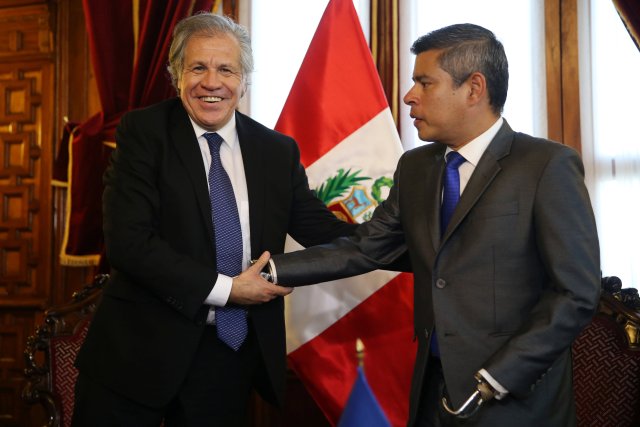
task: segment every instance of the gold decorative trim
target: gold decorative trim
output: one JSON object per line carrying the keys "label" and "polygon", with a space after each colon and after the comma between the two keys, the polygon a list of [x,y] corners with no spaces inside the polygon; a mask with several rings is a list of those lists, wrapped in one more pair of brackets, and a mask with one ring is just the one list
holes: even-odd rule
{"label": "gold decorative trim", "polygon": [[138,56],[137,54],[138,50],[138,46],[140,27],[139,23],[140,13],[140,0],[132,0],[132,17],[134,42],[133,49],[134,47],[133,54],[133,63],[136,64]]}
{"label": "gold decorative trim", "polygon": [[71,255],[66,252],[69,236],[71,209],[73,181],[72,176],[73,154],[73,137],[77,127],[70,133],[68,148],[68,156],[67,185],[66,183],[67,193],[65,204],[65,210],[64,231],[61,246],[59,259],[61,265],[66,266],[80,267],[89,266],[95,266],[99,265],[100,259],[100,254],[80,255]]}
{"label": "gold decorative trim", "polygon": [[616,293],[610,293],[604,290],[601,296],[599,309],[599,313],[606,315],[616,322],[624,333],[629,349],[634,350],[640,350],[640,311],[635,310],[624,303]]}

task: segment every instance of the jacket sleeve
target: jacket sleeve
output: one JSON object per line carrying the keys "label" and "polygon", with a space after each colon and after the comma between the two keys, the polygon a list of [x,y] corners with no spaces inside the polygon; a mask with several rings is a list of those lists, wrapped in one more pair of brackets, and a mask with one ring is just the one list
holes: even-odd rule
{"label": "jacket sleeve", "polygon": [[483,366],[499,383],[516,396],[525,396],[532,391],[532,386],[543,377],[558,357],[565,352],[582,329],[591,319],[598,305],[600,289],[599,247],[594,217],[583,179],[583,166],[577,154],[571,149],[558,145],[558,149],[550,158],[537,186],[533,211],[536,243],[548,283],[537,302],[532,308],[526,321],[519,329]]}
{"label": "jacket sleeve", "polygon": [[[399,216],[398,201],[398,184],[396,178],[394,184],[387,199],[376,208],[371,220],[360,225],[352,236],[338,238],[330,243],[312,247],[304,250],[286,254],[275,255],[273,258],[277,273],[278,283],[293,286],[305,285],[329,281],[361,274],[377,269],[393,269],[394,263],[402,259],[407,252]],[[399,175],[396,170],[395,178]]]}

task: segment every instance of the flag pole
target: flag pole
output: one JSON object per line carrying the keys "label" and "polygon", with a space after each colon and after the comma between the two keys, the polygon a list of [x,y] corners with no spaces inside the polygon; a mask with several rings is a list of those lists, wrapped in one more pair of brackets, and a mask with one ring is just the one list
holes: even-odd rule
{"label": "flag pole", "polygon": [[364,369],[364,356],[365,348],[363,343],[361,339],[357,337],[356,342],[356,353],[358,361],[358,366]]}

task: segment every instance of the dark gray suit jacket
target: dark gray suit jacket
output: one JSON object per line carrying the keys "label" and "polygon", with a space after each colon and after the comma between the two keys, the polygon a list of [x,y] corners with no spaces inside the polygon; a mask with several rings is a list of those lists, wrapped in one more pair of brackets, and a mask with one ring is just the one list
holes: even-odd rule
{"label": "dark gray suit jacket", "polygon": [[475,388],[473,374],[483,367],[511,393],[504,400],[490,402],[469,425],[488,426],[569,426],[575,424],[570,357],[570,345],[582,328],[590,321],[599,300],[600,278],[598,238],[590,201],[583,180],[583,166],[577,153],[564,145],[513,132],[506,121],[481,159],[465,189],[444,236],[440,236],[440,206],[445,146],[435,143],[406,152],[399,161],[389,197],[376,211],[371,221],[362,226],[354,237],[293,254],[274,256],[278,282],[287,285],[301,285],[349,276],[387,265],[408,249],[414,273],[414,309],[415,333],[419,343],[412,385],[409,426],[414,423],[429,352],[429,336],[436,325],[446,385],[454,407],[458,407]]}
{"label": "dark gray suit jacket", "polygon": [[[195,133],[179,97],[124,115],[116,133],[117,148],[104,178],[105,188],[103,197],[105,242],[112,274],[76,362],[81,372],[135,401],[154,407],[166,405],[182,384],[204,330],[208,306],[202,305],[217,277],[215,248],[206,173]],[[295,140],[269,129],[240,113],[236,113],[236,125],[243,159],[248,192],[252,257],[256,258],[264,251],[282,253],[287,233],[305,246],[327,242],[332,239],[352,232],[355,226],[339,221],[310,190]],[[268,373],[266,380],[257,385],[265,398],[273,402],[281,399],[284,388],[286,362],[283,298],[276,298],[269,303],[248,307]]]}

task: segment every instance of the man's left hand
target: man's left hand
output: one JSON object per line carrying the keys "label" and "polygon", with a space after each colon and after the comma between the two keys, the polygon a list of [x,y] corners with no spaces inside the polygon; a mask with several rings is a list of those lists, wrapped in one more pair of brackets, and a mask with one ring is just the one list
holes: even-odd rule
{"label": "man's left hand", "polygon": [[259,304],[268,302],[279,296],[284,296],[290,294],[294,288],[279,286],[271,283],[263,278],[260,274],[270,259],[270,253],[266,250],[255,263],[239,275],[233,278],[231,292],[229,298],[230,303],[245,305]]}

